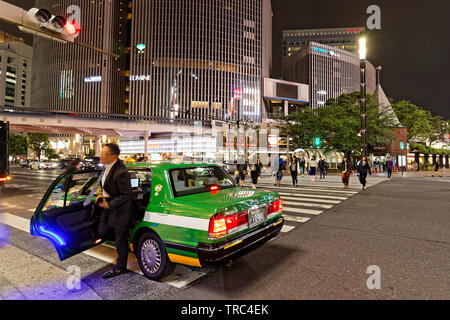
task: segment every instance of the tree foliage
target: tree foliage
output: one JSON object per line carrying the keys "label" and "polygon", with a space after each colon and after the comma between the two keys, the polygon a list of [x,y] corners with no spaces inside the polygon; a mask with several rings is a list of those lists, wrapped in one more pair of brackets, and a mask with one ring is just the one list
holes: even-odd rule
{"label": "tree foliage", "polygon": [[40,159],[41,155],[41,152],[50,149],[49,142],[49,134],[39,133],[32,133],[28,134],[28,140],[29,146],[36,156]]}
{"label": "tree foliage", "polygon": [[402,100],[392,104],[392,106],[399,120],[408,130],[408,141],[414,138],[424,142],[427,140],[431,143],[443,138],[444,133],[448,132],[448,121],[446,121],[440,116],[434,116],[428,111],[419,106],[416,105],[409,101]]}
{"label": "tree foliage", "polygon": [[10,133],[10,155],[12,156],[27,155],[28,147],[28,142],[27,137],[19,134]]}
{"label": "tree foliage", "polygon": [[[310,148],[312,140],[316,137],[320,137],[324,143],[323,148],[338,150],[345,153],[353,151],[360,150],[361,142],[361,137],[357,135],[361,129],[361,125],[359,93],[345,94],[336,99],[330,99],[325,106],[315,109],[310,108],[296,112],[288,116],[285,120],[287,125],[284,133],[288,135],[292,138],[291,144],[296,148]],[[369,148],[380,145],[391,143],[392,139],[390,125],[392,125],[392,120],[386,117],[380,117],[378,110],[378,106],[370,94],[367,98],[367,136]]]}

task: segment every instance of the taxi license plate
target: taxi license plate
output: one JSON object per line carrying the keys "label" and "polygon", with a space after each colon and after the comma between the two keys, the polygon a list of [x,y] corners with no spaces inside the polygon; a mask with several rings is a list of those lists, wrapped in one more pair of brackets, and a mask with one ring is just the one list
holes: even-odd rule
{"label": "taxi license plate", "polygon": [[262,209],[258,209],[256,210],[250,211],[248,217],[249,227],[252,227],[264,221],[264,213]]}

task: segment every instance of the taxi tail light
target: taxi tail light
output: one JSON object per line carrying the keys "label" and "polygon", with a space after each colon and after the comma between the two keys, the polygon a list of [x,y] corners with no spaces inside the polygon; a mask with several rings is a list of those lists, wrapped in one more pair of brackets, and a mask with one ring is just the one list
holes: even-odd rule
{"label": "taxi tail light", "polygon": [[222,213],[221,215],[221,213],[215,215],[210,219],[209,228],[209,237],[213,239],[223,237],[227,235],[227,226],[225,218]]}
{"label": "taxi tail light", "polygon": [[248,212],[246,211],[224,217],[222,213],[217,214],[210,219],[209,230],[209,236],[214,239],[223,237],[228,235],[228,230],[233,229],[240,226],[248,224]]}
{"label": "taxi tail light", "polygon": [[279,211],[281,211],[283,208],[283,203],[281,198],[278,199],[278,200],[274,202],[269,205],[269,214]]}

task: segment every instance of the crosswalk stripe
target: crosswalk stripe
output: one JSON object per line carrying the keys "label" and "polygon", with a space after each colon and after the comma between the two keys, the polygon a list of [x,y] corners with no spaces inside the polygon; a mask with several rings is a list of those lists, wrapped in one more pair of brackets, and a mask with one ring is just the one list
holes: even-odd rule
{"label": "crosswalk stripe", "polygon": [[321,214],[323,211],[318,210],[304,209],[298,208],[284,207],[283,210],[283,212],[291,212],[304,214],[317,215]]}
{"label": "crosswalk stripe", "polygon": [[278,188],[273,186],[273,189],[286,189],[302,191],[312,191],[328,193],[336,193],[355,194],[359,192],[357,191],[352,191],[336,190],[328,189],[310,188],[304,188],[300,186],[298,187],[278,187]]}
{"label": "crosswalk stripe", "polygon": [[[162,282],[180,289],[181,288],[198,279],[206,275],[206,272],[197,271],[193,271],[187,267],[181,265],[177,265],[173,273],[165,278],[161,279]],[[101,245],[82,252],[87,255],[108,263],[113,264],[115,263],[117,254],[115,249],[106,245]],[[14,215],[7,213],[3,213],[1,222],[9,226],[27,233],[30,233],[30,220]],[[128,258],[128,269],[133,272],[142,275],[138,262],[134,254],[130,254]]]}
{"label": "crosswalk stripe", "polygon": [[287,233],[294,229],[295,227],[287,225],[283,225],[282,229],[281,230],[282,233]]}
{"label": "crosswalk stripe", "polygon": [[310,220],[310,218],[302,217],[293,216],[287,215],[283,215],[283,219],[284,217],[285,221],[296,222],[302,223],[306,222]]}
{"label": "crosswalk stripe", "polygon": [[317,203],[321,203],[338,204],[342,202],[339,200],[331,200],[317,199],[311,198],[293,197],[287,197],[280,193],[282,200],[292,200],[304,202]]}
{"label": "crosswalk stripe", "polygon": [[311,198],[327,199],[344,200],[348,199],[348,197],[327,196],[319,195],[315,195],[299,193],[291,193],[277,192],[281,195],[293,196],[297,196]]}
{"label": "crosswalk stripe", "polygon": [[307,203],[299,201],[284,201],[286,198],[283,199],[283,204],[288,206],[292,205],[295,206],[312,207],[317,207],[327,209],[329,209],[333,207],[332,205],[327,205],[315,203]]}

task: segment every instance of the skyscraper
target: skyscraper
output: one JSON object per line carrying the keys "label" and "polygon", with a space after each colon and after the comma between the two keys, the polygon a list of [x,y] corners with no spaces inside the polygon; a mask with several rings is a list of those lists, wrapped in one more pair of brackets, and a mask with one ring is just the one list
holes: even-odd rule
{"label": "skyscraper", "polygon": [[36,6],[49,8],[53,13],[65,15],[70,4],[81,7],[81,34],[77,41],[120,55],[119,60],[80,46],[59,44],[35,37],[35,65],[33,106],[45,109],[126,114],[151,117],[161,121],[179,121],[245,118],[260,122],[263,113],[262,94],[263,79],[270,74],[272,14],[270,0],[123,0],[107,1],[65,0],[37,0]]}
{"label": "skyscraper", "polygon": [[80,22],[82,30],[77,41],[120,55],[117,60],[112,57],[78,45],[70,44],[63,44],[38,37],[34,37],[34,63],[32,91],[32,106],[36,108],[67,111],[101,113],[125,113],[125,79],[127,36],[127,10],[128,4],[127,0],[104,1],[70,0],[36,0],[36,7],[49,9],[55,15],[69,16],[73,6],[78,6],[80,10]]}
{"label": "skyscraper", "polygon": [[366,29],[362,27],[347,27],[345,28],[329,28],[313,29],[291,30],[287,30],[283,31],[282,56],[283,60],[299,51],[303,47],[307,46],[309,42],[314,42],[330,46],[357,54],[358,52],[358,41],[361,34]]}
{"label": "skyscraper", "polygon": [[130,73],[129,80],[129,114],[154,116],[163,119],[235,119],[239,117],[257,121],[261,121],[263,77],[269,75],[271,48],[271,11],[270,0],[134,0],[132,4]]}

